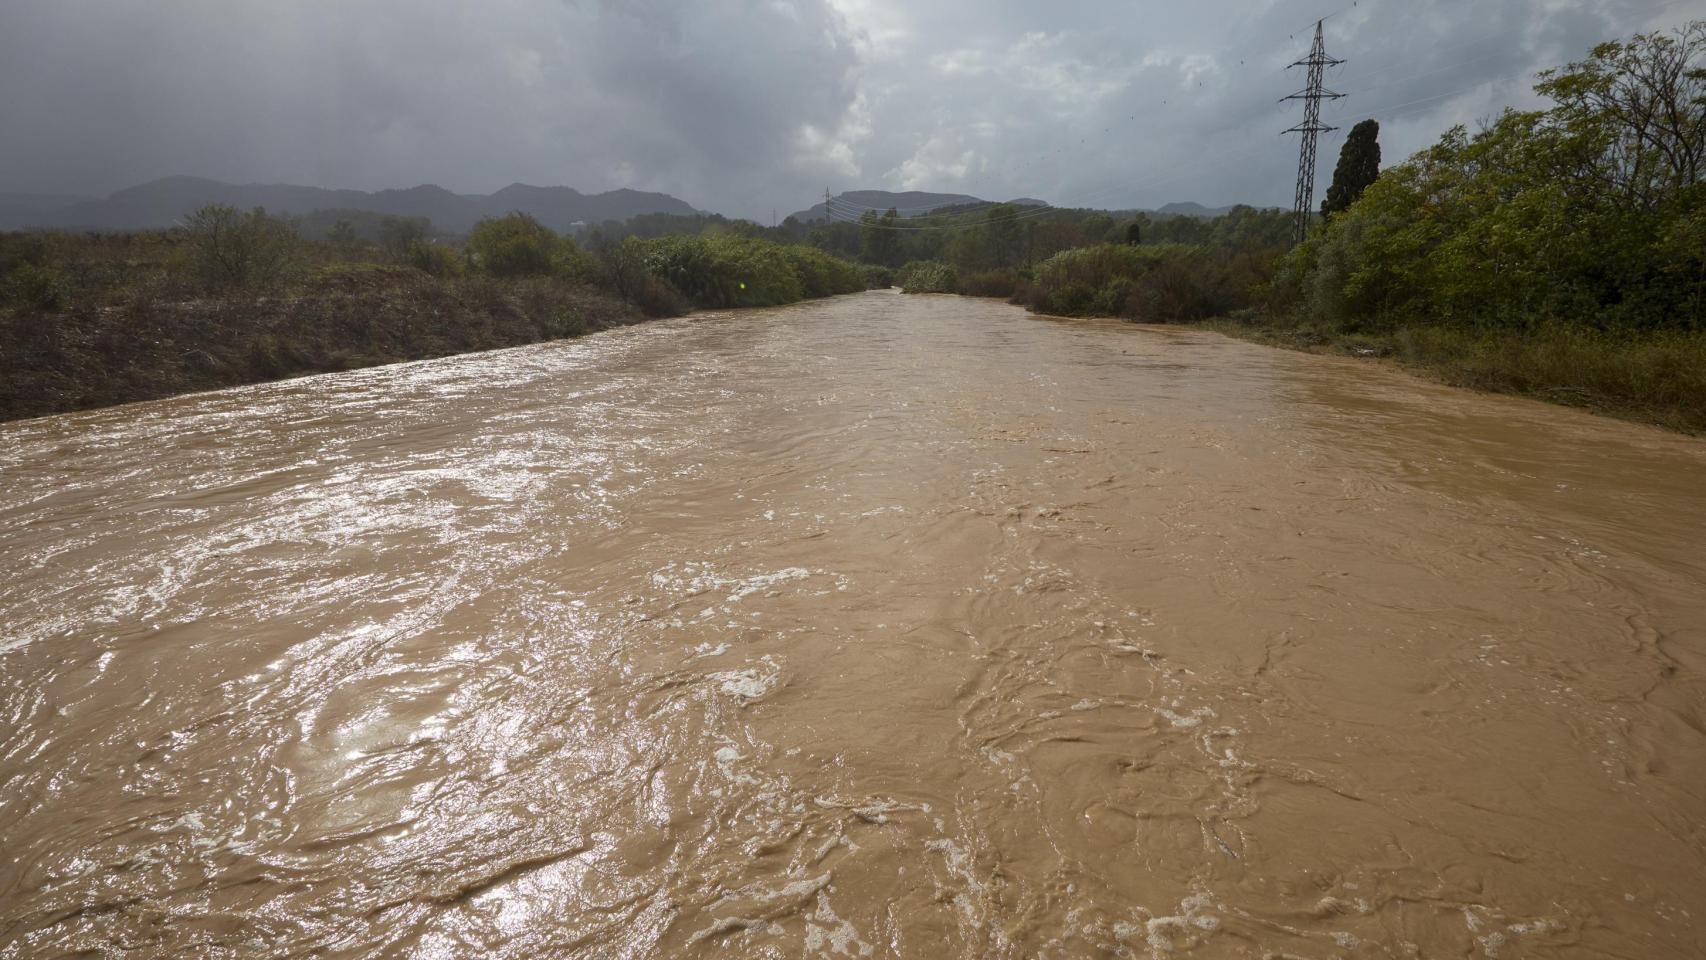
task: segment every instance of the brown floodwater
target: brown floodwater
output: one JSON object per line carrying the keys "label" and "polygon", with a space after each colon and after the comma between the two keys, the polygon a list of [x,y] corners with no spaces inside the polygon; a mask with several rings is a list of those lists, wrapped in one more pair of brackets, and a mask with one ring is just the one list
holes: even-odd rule
{"label": "brown floodwater", "polygon": [[1532,402],[1453,391],[1361,361],[1295,355],[1194,332],[1038,318],[997,302],[876,292],[767,311],[698,315],[553,344],[289,381],[0,426],[0,956],[547,957],[1562,957],[1697,958],[1706,955],[1706,442]]}

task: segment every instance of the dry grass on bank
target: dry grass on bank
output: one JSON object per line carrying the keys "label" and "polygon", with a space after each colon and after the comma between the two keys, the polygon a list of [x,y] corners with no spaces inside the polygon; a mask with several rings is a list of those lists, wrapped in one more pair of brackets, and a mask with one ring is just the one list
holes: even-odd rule
{"label": "dry grass on bank", "polygon": [[1576,327],[1554,326],[1525,331],[1486,332],[1444,327],[1411,327],[1377,335],[1340,333],[1326,327],[1273,325],[1249,317],[1208,321],[1200,326],[1240,338],[1294,349],[1386,358],[1445,383],[1488,391],[1524,395],[1695,434],[1706,434],[1706,333],[1656,332],[1634,335],[1613,335]]}
{"label": "dry grass on bank", "polygon": [[327,269],[274,295],[235,295],[173,300],[142,290],[116,303],[86,302],[65,310],[0,312],[0,419],[15,419],[263,381],[554,340],[643,320],[627,302],[584,284],[549,277],[498,279],[479,276],[436,278],[411,268]]}

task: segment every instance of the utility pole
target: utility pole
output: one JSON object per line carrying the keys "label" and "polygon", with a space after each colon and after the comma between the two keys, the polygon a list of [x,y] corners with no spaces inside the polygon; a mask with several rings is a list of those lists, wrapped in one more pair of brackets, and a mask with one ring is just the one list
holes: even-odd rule
{"label": "utility pole", "polygon": [[824,192],[825,198],[825,218],[826,222],[833,222],[832,207],[832,200],[830,190],[826,187]]}
{"label": "utility pole", "polygon": [[1303,100],[1305,104],[1305,120],[1283,133],[1301,133],[1300,155],[1295,197],[1295,242],[1301,244],[1306,237],[1309,218],[1312,213],[1318,134],[1338,129],[1320,122],[1320,101],[1344,97],[1323,87],[1324,68],[1346,62],[1327,55],[1324,48],[1323,21],[1317,21],[1311,52],[1308,57],[1292,63],[1287,67],[1307,66],[1307,83],[1305,89],[1280,100]]}

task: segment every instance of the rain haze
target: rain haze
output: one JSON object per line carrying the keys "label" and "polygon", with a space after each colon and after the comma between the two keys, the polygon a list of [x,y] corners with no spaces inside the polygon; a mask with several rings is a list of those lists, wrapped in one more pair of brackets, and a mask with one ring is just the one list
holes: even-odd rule
{"label": "rain haze", "polygon": [[1581,57],[1595,42],[1699,16],[1706,3],[1653,0],[1364,0],[1354,3],[1064,3],[876,0],[567,2],[543,0],[424,6],[416,2],[25,2],[0,11],[0,83],[15,94],[0,101],[0,125],[12,133],[0,161],[0,191],[99,195],[169,174],[371,190],[435,183],[459,192],[489,192],[514,181],[600,191],[623,187],[671,193],[702,210],[762,220],[806,206],[827,189],[932,190],[1110,208],[1153,207],[1175,200],[1289,206],[1296,142],[1277,134],[1296,121],[1297,105],[1278,101],[1303,81],[1287,64],[1306,53],[1314,20],[1325,15],[1327,50],[1348,62],[1328,73],[1328,87],[1348,95],[1323,111],[1342,131],[1324,137],[1320,164],[1329,170],[1345,127],[1366,116],[1379,119],[1389,164],[1434,140],[1445,128],[1536,102],[1528,89],[1537,70]]}

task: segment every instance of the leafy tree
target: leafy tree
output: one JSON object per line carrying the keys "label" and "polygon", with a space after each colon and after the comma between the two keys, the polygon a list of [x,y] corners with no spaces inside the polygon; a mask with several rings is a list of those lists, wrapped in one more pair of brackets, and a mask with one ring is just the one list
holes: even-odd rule
{"label": "leafy tree", "polygon": [[1234,206],[1223,216],[1208,221],[1210,228],[1205,242],[1213,246],[1250,251],[1275,247],[1290,247],[1294,222],[1290,211],[1277,209],[1259,210],[1247,205],[1240,204]]}
{"label": "leafy tree", "polygon": [[1381,155],[1378,140],[1379,125],[1376,120],[1368,119],[1356,124],[1351,130],[1341,151],[1332,182],[1322,203],[1323,218],[1327,218],[1346,209],[1360,197],[1379,175]]}
{"label": "leafy tree", "polygon": [[1033,220],[1030,239],[1032,256],[1036,261],[1045,260],[1060,251],[1086,245],[1087,241],[1078,225],[1065,220],[1050,219]]}
{"label": "leafy tree", "polygon": [[867,262],[893,268],[899,264],[901,234],[897,229],[900,220],[897,209],[891,208],[880,216],[874,211],[868,210],[861,215],[861,258]]}
{"label": "leafy tree", "polygon": [[1650,209],[1697,183],[1706,164],[1706,70],[1700,61],[1706,52],[1706,21],[1696,20],[1670,34],[1637,35],[1626,42],[1609,42],[1595,46],[1587,60],[1543,72],[1536,91],[1557,101],[1552,120],[1599,147],[1586,178]]}
{"label": "leafy tree", "polygon": [[985,229],[987,236],[986,246],[991,268],[1002,268],[1015,266],[1023,260],[1025,241],[1024,226],[1017,218],[1017,209],[1009,204],[999,204],[989,209],[986,215]]}
{"label": "leafy tree", "polygon": [[1136,246],[1141,244],[1142,227],[1139,221],[1134,220],[1127,225],[1125,232],[1125,242],[1127,245]]}
{"label": "leafy tree", "polygon": [[1084,217],[1080,223],[1081,228],[1088,242],[1093,243],[1100,243],[1107,242],[1113,239],[1110,235],[1115,229],[1115,223],[1112,217],[1105,213],[1097,211]]}
{"label": "leafy tree", "polygon": [[944,247],[944,258],[955,270],[969,273],[991,269],[996,265],[996,259],[991,248],[990,230],[967,227],[950,231]]}

